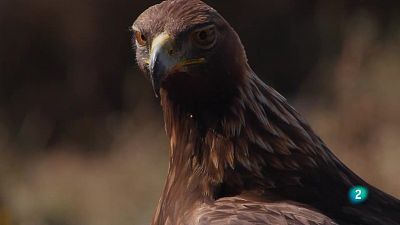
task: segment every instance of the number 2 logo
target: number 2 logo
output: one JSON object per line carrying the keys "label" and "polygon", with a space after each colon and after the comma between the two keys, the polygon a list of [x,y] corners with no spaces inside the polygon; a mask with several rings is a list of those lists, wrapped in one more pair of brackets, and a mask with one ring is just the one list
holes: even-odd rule
{"label": "number 2 logo", "polygon": [[368,190],[366,187],[360,186],[355,186],[351,188],[350,189],[348,193],[349,200],[351,204],[360,204],[367,200],[368,196]]}
{"label": "number 2 logo", "polygon": [[362,191],[359,189],[355,190],[356,193],[355,198],[355,199],[359,200],[363,199],[361,197]]}

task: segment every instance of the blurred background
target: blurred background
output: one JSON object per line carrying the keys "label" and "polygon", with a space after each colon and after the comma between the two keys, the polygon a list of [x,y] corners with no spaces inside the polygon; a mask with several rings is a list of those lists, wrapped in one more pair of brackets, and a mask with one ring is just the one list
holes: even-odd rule
{"label": "blurred background", "polygon": [[[141,12],[158,1],[141,0],[0,0],[0,225],[137,225],[148,224],[160,195],[166,173],[168,142],[164,133],[161,109],[152,92],[150,85],[139,72],[134,60],[129,27]],[[208,0],[236,29],[246,47],[250,64],[261,78],[279,91],[302,113],[337,156],[364,179],[396,197],[400,197],[399,161],[400,151],[400,4],[395,1],[365,0],[256,0],[250,1],[236,0],[216,1]]]}

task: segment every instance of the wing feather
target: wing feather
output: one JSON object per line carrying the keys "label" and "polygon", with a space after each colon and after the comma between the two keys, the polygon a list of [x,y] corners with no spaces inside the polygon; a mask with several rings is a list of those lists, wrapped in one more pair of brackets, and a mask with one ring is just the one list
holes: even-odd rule
{"label": "wing feather", "polygon": [[334,221],[315,210],[287,202],[269,203],[261,202],[245,199],[241,197],[229,197],[227,198],[222,198],[211,204],[204,203],[199,207],[195,211],[190,224],[197,225],[276,225],[338,225]]}

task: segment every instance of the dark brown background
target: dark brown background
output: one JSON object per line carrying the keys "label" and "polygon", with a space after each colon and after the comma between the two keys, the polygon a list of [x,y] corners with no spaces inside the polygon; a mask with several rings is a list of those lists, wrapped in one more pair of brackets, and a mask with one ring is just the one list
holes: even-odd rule
{"label": "dark brown background", "polygon": [[[160,193],[166,169],[168,144],[163,132],[160,108],[148,84],[135,65],[129,28],[139,13],[158,1],[132,0],[31,0],[0,0],[0,188],[4,207],[0,207],[0,225],[9,216],[17,224],[85,224],[102,225],[147,224]],[[286,96],[307,119],[339,157],[365,179],[395,196],[400,197],[400,181],[395,179],[400,171],[398,161],[400,154],[400,4],[395,1],[363,0],[252,0],[210,1],[206,1],[216,8],[237,30],[246,48],[250,63],[259,76]]]}

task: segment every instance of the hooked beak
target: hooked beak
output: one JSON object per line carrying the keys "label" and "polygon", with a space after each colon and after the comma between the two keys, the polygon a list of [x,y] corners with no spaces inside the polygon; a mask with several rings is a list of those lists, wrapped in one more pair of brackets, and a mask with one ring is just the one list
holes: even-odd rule
{"label": "hooked beak", "polygon": [[175,47],[175,42],[167,33],[162,33],[155,38],[152,43],[151,47],[149,63],[150,78],[156,97],[158,97],[160,91],[161,85],[165,78],[170,74],[183,71],[184,68],[189,65],[200,64],[205,63],[205,58],[186,60],[181,56],[177,54]]}

